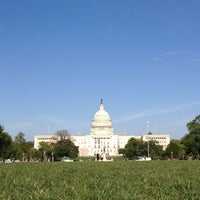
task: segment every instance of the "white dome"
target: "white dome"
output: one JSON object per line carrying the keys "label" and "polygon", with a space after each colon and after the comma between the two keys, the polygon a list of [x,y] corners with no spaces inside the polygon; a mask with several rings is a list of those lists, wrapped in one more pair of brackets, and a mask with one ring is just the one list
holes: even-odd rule
{"label": "white dome", "polygon": [[110,115],[104,110],[104,106],[102,101],[101,100],[100,109],[100,110],[96,112],[92,121],[91,130],[91,135],[98,137],[108,137],[112,135],[113,135],[113,127],[111,122]]}

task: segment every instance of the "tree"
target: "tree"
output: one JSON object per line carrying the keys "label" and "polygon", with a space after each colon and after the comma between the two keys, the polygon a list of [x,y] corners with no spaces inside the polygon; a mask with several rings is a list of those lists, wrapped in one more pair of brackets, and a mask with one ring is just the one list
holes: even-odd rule
{"label": "tree", "polygon": [[131,159],[135,159],[139,156],[142,156],[143,154],[143,142],[140,140],[134,139],[136,138],[131,138],[125,146],[124,150],[124,154],[127,158]]}
{"label": "tree", "polygon": [[196,119],[194,119],[190,122],[187,124],[187,127],[190,135],[200,135],[200,115],[199,115],[194,118]]}
{"label": "tree", "polygon": [[181,139],[181,143],[184,145],[184,149],[186,153],[187,156],[194,158],[199,158],[200,150],[200,135],[194,135],[188,134],[186,135]]}
{"label": "tree", "polygon": [[19,145],[20,144],[18,144],[14,141],[12,141],[9,149],[9,154],[11,159],[16,160],[17,159],[18,160],[22,160],[23,158],[23,152]]}
{"label": "tree", "polygon": [[182,145],[179,140],[171,140],[169,145],[167,147],[165,151],[165,155],[169,158],[172,158],[183,159],[185,154],[183,143]]}
{"label": "tree", "polygon": [[61,130],[58,130],[56,133],[56,134],[58,137],[60,141],[62,141],[66,139],[69,139],[70,136],[68,131],[65,129]]}
{"label": "tree", "polygon": [[25,157],[24,158],[28,160],[32,161],[35,151],[34,146],[34,142],[32,141],[26,141],[24,145],[23,146],[23,150],[25,154],[24,155]]}
{"label": "tree", "polygon": [[22,144],[26,142],[25,138],[25,134],[21,132],[19,132],[15,137],[15,142],[19,144]]}
{"label": "tree", "polygon": [[151,141],[145,142],[140,140],[134,139],[136,138],[131,138],[128,142],[123,150],[120,150],[121,153],[123,153],[123,155],[130,159],[135,159],[139,156],[145,156],[147,157],[149,152],[149,156],[154,159],[158,159],[158,158],[162,157],[163,153],[162,146],[157,144],[159,143],[156,141]]}
{"label": "tree", "polygon": [[66,140],[61,140],[54,144],[54,146],[55,154],[57,158],[61,158],[65,156],[68,157],[72,158],[76,158],[78,155],[78,147],[74,145],[74,143],[69,139],[64,139]]}
{"label": "tree", "polygon": [[4,159],[8,157],[8,150],[11,144],[12,140],[11,136],[6,132],[5,133],[4,129],[2,125],[0,125],[0,158]]}
{"label": "tree", "polygon": [[121,148],[119,150],[118,148],[118,153],[123,155],[124,157],[125,153],[125,149]]}
{"label": "tree", "polygon": [[38,159],[42,159],[43,161],[47,161],[51,159],[52,155],[53,152],[54,154],[54,146],[51,144],[49,144],[45,142],[40,142],[40,147],[37,152],[36,155],[36,156]]}
{"label": "tree", "polygon": [[17,150],[16,152],[15,159],[19,159],[23,161],[24,161],[25,157],[25,154],[27,151],[26,145],[25,134],[21,132],[19,132],[16,136],[14,142],[12,142],[16,144],[13,144]]}
{"label": "tree", "polygon": [[162,147],[163,146],[159,145],[158,141],[150,140],[152,141],[145,142],[143,146],[145,147],[143,147],[144,149],[145,155],[148,155],[148,147],[149,149],[149,156],[153,159],[159,159],[163,156],[164,152]]}
{"label": "tree", "polygon": [[30,151],[33,147],[34,146],[33,142],[27,142],[25,138],[25,134],[21,132],[20,132],[15,136],[15,140],[13,141],[12,141],[10,149],[10,157],[15,160],[15,159],[22,160],[20,161],[28,160],[32,159],[32,155],[34,154],[29,154],[33,152],[31,151]]}
{"label": "tree", "polygon": [[181,142],[184,146],[185,151],[187,155],[188,156],[194,158],[199,158],[200,156],[200,115],[197,115],[192,121],[187,124],[187,126],[189,133],[184,136],[181,140]]}

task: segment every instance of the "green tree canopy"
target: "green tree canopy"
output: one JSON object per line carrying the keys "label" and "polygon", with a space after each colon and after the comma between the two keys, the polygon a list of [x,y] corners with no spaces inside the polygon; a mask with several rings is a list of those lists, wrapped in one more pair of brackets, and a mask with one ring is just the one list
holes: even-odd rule
{"label": "green tree canopy", "polygon": [[54,148],[56,156],[56,157],[61,158],[65,156],[68,157],[72,158],[76,158],[78,155],[78,147],[74,145],[74,143],[69,139],[63,139],[65,140],[61,140],[54,144]]}
{"label": "green tree canopy", "polygon": [[187,127],[190,135],[200,135],[200,115],[199,115],[194,118],[196,119],[194,119],[190,122],[187,124]]}
{"label": "green tree canopy", "polygon": [[142,156],[143,154],[144,148],[143,150],[144,145],[143,147],[143,142],[140,140],[134,139],[136,138],[131,138],[125,146],[124,151],[124,156],[125,156],[130,159],[135,159],[139,156]]}
{"label": "green tree canopy", "polygon": [[54,150],[54,146],[51,144],[49,144],[45,142],[40,142],[40,147],[37,152],[36,155],[36,157],[43,160],[43,161],[47,161],[52,157],[52,153],[56,152]]}
{"label": "green tree canopy", "polygon": [[19,132],[15,137],[14,141],[12,141],[10,149],[10,155],[12,159],[18,159],[22,161],[26,160],[30,160],[32,159],[33,151],[30,150],[33,149],[34,144],[32,144],[34,143],[29,141],[27,142],[25,138],[25,134],[21,132]]}
{"label": "green tree canopy", "polygon": [[188,156],[192,156],[194,158],[199,158],[200,152],[200,115],[197,115],[192,121],[187,124],[187,126],[189,133],[184,136],[181,140],[181,142],[184,146],[185,151]]}
{"label": "green tree canopy", "polygon": [[149,147],[149,157],[151,157],[153,159],[159,159],[163,156],[164,152],[162,147],[163,146],[159,145],[158,141],[152,140],[148,142],[144,142],[143,147],[144,145],[145,155],[148,155],[147,150],[148,152],[148,145]]}
{"label": "green tree canopy", "polygon": [[25,143],[26,142],[25,138],[25,134],[21,132],[19,132],[15,137],[15,142],[21,144]]}
{"label": "green tree canopy", "polygon": [[193,156],[191,157],[195,158],[199,157],[200,151],[200,135],[194,135],[188,134],[184,136],[181,140],[181,142],[184,146],[185,151],[187,156]]}
{"label": "green tree canopy", "polygon": [[6,132],[5,133],[4,128],[1,124],[0,126],[0,158],[4,159],[8,157],[8,151],[11,144],[12,140],[11,136]]}
{"label": "green tree canopy", "polygon": [[167,147],[165,151],[165,155],[169,158],[173,158],[182,159],[184,158],[185,150],[184,152],[184,147],[180,142],[179,140],[171,140],[169,145]]}
{"label": "green tree canopy", "polygon": [[159,144],[155,141],[143,142],[145,141],[138,140],[134,138],[131,138],[125,146],[126,147],[122,150],[121,148],[120,152],[123,153],[124,156],[130,159],[135,159],[139,156],[143,156],[147,157],[149,152],[149,156],[153,159],[160,158],[163,154],[162,146],[158,145]]}

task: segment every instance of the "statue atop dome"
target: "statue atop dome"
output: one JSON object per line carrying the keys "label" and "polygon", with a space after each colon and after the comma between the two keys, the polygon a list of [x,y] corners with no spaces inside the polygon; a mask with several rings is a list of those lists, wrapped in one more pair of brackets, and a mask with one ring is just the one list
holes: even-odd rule
{"label": "statue atop dome", "polygon": [[100,110],[104,110],[103,99],[101,98]]}

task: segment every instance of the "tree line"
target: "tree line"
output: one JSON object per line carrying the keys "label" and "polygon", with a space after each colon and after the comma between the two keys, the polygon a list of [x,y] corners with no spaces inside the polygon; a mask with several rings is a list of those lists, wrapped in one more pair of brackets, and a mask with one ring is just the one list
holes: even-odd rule
{"label": "tree line", "polygon": [[[56,131],[56,134],[59,139],[56,143],[49,144],[44,142],[40,142],[40,147],[38,150],[34,149],[34,142],[30,141],[26,141],[24,132],[19,132],[13,140],[9,134],[4,131],[4,127],[0,124],[0,160],[4,160],[8,158],[13,160],[28,161],[38,160],[45,161],[49,161],[60,160],[64,156],[69,157],[74,159],[78,157],[78,147],[74,145],[67,130]],[[180,140],[171,140],[170,143],[165,150],[155,141],[146,142],[132,138],[129,140],[124,149],[119,149],[119,153],[125,157],[129,159],[135,159],[139,156],[148,156],[154,159],[200,159],[200,114],[191,121],[187,123],[188,133],[183,136]]]}
{"label": "tree line", "polygon": [[56,143],[47,144],[49,143],[41,142],[40,144],[40,148],[38,149],[34,149],[34,142],[32,141],[26,141],[24,133],[20,132],[15,136],[14,141],[8,133],[4,131],[4,127],[0,124],[0,160],[10,159],[14,161],[18,160],[19,161],[52,161],[61,160],[64,156],[72,158],[72,159],[77,157],[78,155],[78,147],[74,145],[74,144],[70,139],[70,135],[69,135],[67,130],[63,130],[59,131],[56,132],[56,136],[60,138],[59,139]]}
{"label": "tree line", "polygon": [[199,159],[200,157],[200,115],[198,115],[191,121],[186,125],[188,129],[188,133],[185,135],[179,140],[171,140],[170,143],[164,151],[161,146],[155,141],[152,141],[146,142],[132,138],[129,140],[124,149],[119,149],[119,153],[123,154],[123,156],[128,158],[129,159],[137,159],[137,157],[142,156],[146,156],[149,154],[149,156],[153,159]]}

